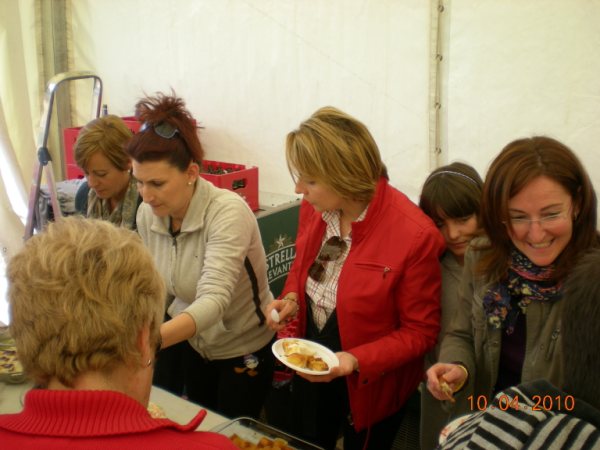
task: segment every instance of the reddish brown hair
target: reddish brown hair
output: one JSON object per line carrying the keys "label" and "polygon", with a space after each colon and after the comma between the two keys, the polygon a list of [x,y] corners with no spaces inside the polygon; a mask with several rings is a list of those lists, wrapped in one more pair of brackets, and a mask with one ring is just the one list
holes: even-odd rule
{"label": "reddish brown hair", "polygon": [[504,222],[508,220],[508,202],[536,177],[545,176],[560,184],[570,195],[573,203],[573,231],[571,241],[555,261],[556,267],[555,278],[562,279],[581,254],[588,249],[599,245],[597,229],[596,195],[588,175],[576,155],[567,146],[552,138],[541,136],[534,137],[516,140],[508,144],[492,162],[484,184],[481,211],[482,224],[490,240],[489,251],[485,252],[479,263],[478,272],[491,281],[498,281],[506,276],[510,260],[510,251],[513,245]]}
{"label": "reddish brown hair", "polygon": [[[204,152],[196,131],[193,117],[185,107],[184,101],[173,93],[170,97],[162,93],[157,93],[154,97],[150,96],[140,100],[136,105],[136,117],[143,125],[143,130],[133,136],[127,146],[127,153],[136,161],[140,163],[147,161],[167,161],[172,165],[182,171],[186,170],[191,162],[196,162],[202,167]],[[179,131],[171,138],[165,138],[160,136],[155,132],[154,127],[166,122]]]}

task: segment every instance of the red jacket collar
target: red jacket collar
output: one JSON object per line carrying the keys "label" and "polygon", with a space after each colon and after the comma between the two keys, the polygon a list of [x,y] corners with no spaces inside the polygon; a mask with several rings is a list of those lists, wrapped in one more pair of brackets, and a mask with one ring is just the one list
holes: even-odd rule
{"label": "red jacket collar", "polygon": [[202,409],[187,425],[180,425],[168,419],[154,419],[140,403],[125,394],[113,391],[51,390],[35,389],[26,393],[24,409],[21,413],[15,414],[0,415],[0,427],[14,432],[48,436],[83,436],[87,437],[126,434],[151,431],[163,428],[168,428],[185,431],[196,429],[208,413]]}
{"label": "red jacket collar", "polygon": [[352,223],[352,239],[358,242],[367,234],[372,225],[378,221],[381,214],[381,210],[385,202],[385,198],[390,187],[386,178],[381,177],[378,182],[373,197],[369,203],[367,213],[363,221]]}

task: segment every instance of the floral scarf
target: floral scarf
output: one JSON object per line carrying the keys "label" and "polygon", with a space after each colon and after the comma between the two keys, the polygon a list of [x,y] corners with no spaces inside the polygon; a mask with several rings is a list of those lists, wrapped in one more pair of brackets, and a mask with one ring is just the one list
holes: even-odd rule
{"label": "floral scarf", "polygon": [[524,255],[514,247],[510,253],[511,261],[507,277],[503,280],[494,284],[488,288],[483,299],[483,305],[489,326],[496,329],[503,328],[507,334],[512,334],[517,319],[520,313],[526,314],[527,307],[532,301],[551,302],[559,299],[562,295],[562,283],[557,283],[551,279],[554,272],[554,266],[540,267],[535,265]]}

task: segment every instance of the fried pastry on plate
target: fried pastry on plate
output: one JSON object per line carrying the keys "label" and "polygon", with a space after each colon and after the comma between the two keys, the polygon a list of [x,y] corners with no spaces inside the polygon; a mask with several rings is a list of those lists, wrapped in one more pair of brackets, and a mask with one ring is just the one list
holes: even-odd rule
{"label": "fried pastry on plate", "polygon": [[307,364],[309,356],[307,355],[302,354],[298,353],[292,353],[288,355],[286,355],[286,357],[287,361],[291,364],[303,368],[307,366]]}
{"label": "fried pastry on plate", "polygon": [[285,355],[289,355],[295,353],[310,356],[315,354],[315,350],[309,346],[304,343],[297,340],[289,340],[283,342],[283,348]]}
{"label": "fried pastry on plate", "polygon": [[318,357],[309,360],[307,368],[311,370],[318,371],[327,371],[329,368],[328,364],[322,359]]}

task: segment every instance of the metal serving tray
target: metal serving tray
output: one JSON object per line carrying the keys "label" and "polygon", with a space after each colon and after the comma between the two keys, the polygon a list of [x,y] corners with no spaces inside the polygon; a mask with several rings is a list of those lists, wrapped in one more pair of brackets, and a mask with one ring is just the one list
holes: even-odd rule
{"label": "metal serving tray", "polygon": [[286,447],[281,447],[296,450],[323,450],[322,448],[298,438],[292,436],[277,429],[248,417],[241,417],[220,425],[210,430],[224,435],[230,438],[235,434],[244,440],[256,445],[262,437],[271,440],[280,439],[286,442]]}
{"label": "metal serving tray", "polygon": [[0,382],[12,383],[20,383],[26,380],[26,376],[16,354],[16,348],[14,344],[14,340],[11,338],[6,329],[2,328],[0,331]]}

